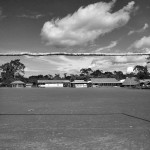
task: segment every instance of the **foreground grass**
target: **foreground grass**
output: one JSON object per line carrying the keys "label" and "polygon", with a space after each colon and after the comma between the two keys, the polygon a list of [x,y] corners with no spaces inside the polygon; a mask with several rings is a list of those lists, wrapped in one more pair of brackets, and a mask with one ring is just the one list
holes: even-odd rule
{"label": "foreground grass", "polygon": [[[0,149],[5,150],[5,149],[12,150],[150,150],[150,110],[149,108],[150,104],[149,96],[150,98],[150,92],[147,90],[137,90],[117,88],[79,89],[72,89],[68,88],[60,89],[55,89],[0,89]],[[131,116],[123,115],[125,114],[129,114]]]}

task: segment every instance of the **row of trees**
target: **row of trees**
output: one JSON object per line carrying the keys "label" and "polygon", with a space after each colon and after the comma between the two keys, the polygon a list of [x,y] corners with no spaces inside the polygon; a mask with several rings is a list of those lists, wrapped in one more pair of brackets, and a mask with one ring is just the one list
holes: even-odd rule
{"label": "row of trees", "polygon": [[0,82],[4,85],[9,86],[11,82],[15,81],[16,80],[20,80],[26,83],[31,83],[36,84],[37,80],[59,80],[64,79],[72,81],[77,79],[80,80],[88,80],[91,78],[115,78],[118,80],[124,79],[128,76],[129,77],[136,77],[139,79],[145,79],[150,78],[150,74],[148,71],[147,66],[142,66],[138,65],[134,67],[135,72],[133,74],[133,72],[129,74],[125,74],[121,71],[108,72],[110,71],[105,72],[102,70],[96,69],[98,70],[93,70],[90,68],[83,68],[81,69],[79,74],[70,74],[64,73],[64,76],[62,77],[61,78],[60,74],[55,74],[54,76],[50,74],[46,75],[29,76],[28,78],[24,77],[25,71],[24,72],[25,66],[24,64],[20,62],[20,58],[15,60],[10,61],[12,62],[6,63],[0,66],[1,76]]}

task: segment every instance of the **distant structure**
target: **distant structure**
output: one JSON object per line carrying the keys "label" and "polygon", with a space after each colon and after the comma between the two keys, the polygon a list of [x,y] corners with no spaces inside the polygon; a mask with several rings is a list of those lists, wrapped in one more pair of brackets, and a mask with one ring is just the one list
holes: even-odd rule
{"label": "distant structure", "polygon": [[96,87],[109,86],[121,86],[122,84],[123,83],[119,81],[114,78],[92,78],[88,81],[80,80],[75,80],[71,82],[72,81],[66,80],[39,80],[37,81],[38,87],[43,87],[47,88],[50,87],[48,88],[53,87],[65,87],[80,88]]}
{"label": "distant structure", "polygon": [[26,88],[30,88],[34,85],[31,83],[26,83],[25,86]]}
{"label": "distant structure", "polygon": [[88,82],[83,80],[73,80],[75,81],[71,82],[71,87],[76,88],[87,88],[88,86]]}
{"label": "distant structure", "polygon": [[122,84],[122,83],[114,78],[91,78],[91,82],[93,86],[93,87],[102,86],[121,86]]}
{"label": "distant structure", "polygon": [[11,83],[11,86],[16,88],[20,88],[25,87],[25,83],[21,81],[15,81]]}
{"label": "distant structure", "polygon": [[70,87],[70,81],[68,80],[39,80],[37,81],[38,87]]}
{"label": "distant structure", "polygon": [[140,81],[135,77],[131,77],[130,79],[128,76],[122,84],[122,86],[131,87],[140,86]]}

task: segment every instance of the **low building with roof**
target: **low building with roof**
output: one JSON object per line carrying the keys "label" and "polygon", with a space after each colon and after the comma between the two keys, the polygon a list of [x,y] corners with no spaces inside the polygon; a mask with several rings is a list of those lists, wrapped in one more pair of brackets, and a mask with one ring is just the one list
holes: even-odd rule
{"label": "low building with roof", "polygon": [[109,86],[121,86],[122,84],[123,83],[119,81],[114,78],[91,78],[91,82],[93,87]]}
{"label": "low building with roof", "polygon": [[140,80],[140,86],[143,88],[150,88],[150,79],[142,79],[144,80]]}
{"label": "low building with roof", "polygon": [[78,88],[87,88],[89,83],[88,81],[80,80],[73,80],[75,81],[71,82],[71,87]]}
{"label": "low building with roof", "polygon": [[25,83],[19,80],[17,81],[15,81],[11,83],[11,87],[20,88],[25,87]]}
{"label": "low building with roof", "polygon": [[135,77],[130,77],[132,78],[129,77],[128,76],[122,84],[122,86],[133,87],[140,86],[140,81]]}
{"label": "low building with roof", "polygon": [[70,87],[70,81],[68,80],[39,80],[37,81],[38,87]]}
{"label": "low building with roof", "polygon": [[26,83],[25,87],[27,88],[31,88],[33,85],[33,83]]}

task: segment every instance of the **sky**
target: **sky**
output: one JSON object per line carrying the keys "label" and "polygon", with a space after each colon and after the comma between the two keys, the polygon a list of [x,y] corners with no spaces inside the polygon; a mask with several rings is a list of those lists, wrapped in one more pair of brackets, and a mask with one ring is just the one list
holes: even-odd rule
{"label": "sky", "polygon": [[[93,53],[150,53],[150,0],[73,0],[33,0],[35,1],[27,0],[0,0],[0,53],[30,52],[37,53],[41,52],[44,53],[48,52]],[[25,72],[25,76],[42,74],[44,75],[49,74],[53,75],[58,73],[62,75],[65,73],[72,74],[78,74],[81,68],[91,68],[94,70],[99,69],[105,71],[116,71],[120,70],[126,72],[128,68],[132,68],[137,65],[146,65],[146,56],[124,56],[91,57],[87,56],[83,57],[54,56],[38,57],[20,56],[22,57],[0,57],[0,65],[15,59],[20,59],[22,63],[26,65]]]}

